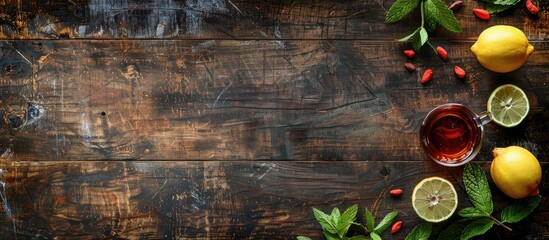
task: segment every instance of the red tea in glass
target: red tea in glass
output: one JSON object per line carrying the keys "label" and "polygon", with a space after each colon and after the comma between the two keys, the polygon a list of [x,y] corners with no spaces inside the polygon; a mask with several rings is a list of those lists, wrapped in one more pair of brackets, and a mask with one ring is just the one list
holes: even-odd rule
{"label": "red tea in glass", "polygon": [[422,124],[420,131],[420,137],[422,145],[427,154],[437,163],[447,166],[459,166],[473,159],[480,150],[482,145],[483,131],[483,125],[491,121],[491,117],[489,113],[484,113],[479,116],[467,107],[461,104],[451,103],[439,106],[428,113]]}

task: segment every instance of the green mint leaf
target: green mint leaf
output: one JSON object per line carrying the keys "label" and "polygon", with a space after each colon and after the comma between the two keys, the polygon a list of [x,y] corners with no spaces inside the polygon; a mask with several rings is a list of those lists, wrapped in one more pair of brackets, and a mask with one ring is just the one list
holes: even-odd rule
{"label": "green mint leaf", "polygon": [[414,32],[407,36],[398,40],[398,41],[403,42],[407,41],[415,36],[421,29],[421,27],[420,27],[418,28],[414,31]]}
{"label": "green mint leaf", "polygon": [[463,180],[467,194],[468,194],[471,201],[476,208],[490,215],[493,211],[493,206],[492,197],[486,176],[482,168],[478,164],[474,163],[466,163],[463,174]]}
{"label": "green mint leaf", "polygon": [[513,223],[518,222],[522,220],[528,216],[539,204],[543,196],[539,195],[534,197],[514,201],[511,205],[507,206],[501,213],[502,222]]}
{"label": "green mint leaf", "polygon": [[363,235],[356,235],[348,239],[351,240],[370,240],[372,239]]}
{"label": "green mint leaf", "polygon": [[424,16],[425,26],[426,30],[430,32],[434,32],[436,28],[437,24],[437,21],[435,15],[436,11],[437,11],[433,4],[426,4],[426,2],[423,3],[424,7]]}
{"label": "green mint leaf", "polygon": [[370,236],[373,240],[382,240],[382,239],[377,233],[373,232],[372,233],[371,231]]}
{"label": "green mint leaf", "polygon": [[344,236],[340,233],[343,231],[339,228],[341,214],[339,209],[338,208],[334,208],[332,211],[331,215],[330,216],[329,215],[331,224],[335,227],[336,232],[340,238]]}
{"label": "green mint leaf", "polygon": [[406,236],[405,240],[428,240],[432,232],[432,223],[426,222],[422,222],[417,226]]}
{"label": "green mint leaf", "polygon": [[357,213],[358,213],[358,205],[356,204],[354,205],[353,205],[347,209],[342,213],[340,218],[340,222],[349,223],[349,224],[355,221]]}
{"label": "green mint leaf", "polygon": [[345,236],[350,226],[355,222],[357,213],[358,213],[358,205],[354,204],[356,205],[354,205],[350,207],[341,214],[337,227],[339,236]]}
{"label": "green mint leaf", "polygon": [[438,237],[438,240],[459,240],[462,233],[465,228],[468,225],[474,220],[470,219],[461,219],[451,224],[445,229],[441,231]]}
{"label": "green mint leaf", "polygon": [[473,221],[466,226],[462,233],[460,237],[460,240],[467,240],[473,237],[481,235],[488,231],[494,224],[494,223],[491,219],[487,218],[480,218],[478,219]]}
{"label": "green mint leaf", "polygon": [[483,217],[487,217],[490,215],[476,208],[472,207],[468,207],[461,210],[460,209],[459,215],[463,217],[470,218]]}
{"label": "green mint leaf", "polygon": [[494,14],[505,11],[506,10],[514,6],[515,5],[502,5],[490,3],[487,3],[485,7],[485,10],[489,12],[490,14]]}
{"label": "green mint leaf", "polygon": [[339,240],[342,238],[340,237],[335,233],[332,233],[324,231],[323,233],[327,240]]}
{"label": "green mint leaf", "polygon": [[521,1],[519,0],[483,0],[484,2],[500,5],[514,5]]}
{"label": "green mint leaf", "polygon": [[394,219],[397,215],[398,213],[397,211],[393,211],[393,212],[387,214],[377,226],[375,227],[373,232],[379,234],[380,234],[387,228],[391,225]]}
{"label": "green mint leaf", "polygon": [[493,14],[499,13],[504,11],[514,6],[512,5],[502,5],[490,3],[486,3],[485,8],[484,8],[488,13]]}
{"label": "green mint leaf", "polygon": [[374,218],[370,211],[366,207],[365,212],[366,228],[368,232],[373,232],[374,230]]}
{"label": "green mint leaf", "polygon": [[437,22],[448,30],[454,32],[461,32],[461,28],[460,24],[455,17],[452,10],[450,10],[448,6],[441,0],[425,0],[424,5],[425,10],[430,12],[429,15],[435,18],[436,22]]}
{"label": "green mint leaf", "polygon": [[417,7],[420,1],[421,0],[397,0],[390,8],[387,13],[385,21],[387,23],[392,23],[396,22],[400,20],[410,13],[413,9]]}
{"label": "green mint leaf", "polygon": [[330,216],[334,222],[338,222],[340,218],[341,214],[339,209],[338,208],[334,208],[332,211],[331,216]]}
{"label": "green mint leaf", "polygon": [[311,238],[303,236],[299,236],[298,235],[297,240],[313,240]]}
{"label": "green mint leaf", "polygon": [[413,47],[416,50],[418,50],[427,42],[428,38],[428,34],[424,27],[420,27],[418,32],[414,35]]}
{"label": "green mint leaf", "polygon": [[336,225],[332,223],[331,216],[330,216],[319,210],[315,208],[313,208],[313,213],[318,223],[322,226],[323,230],[332,233],[337,233]]}

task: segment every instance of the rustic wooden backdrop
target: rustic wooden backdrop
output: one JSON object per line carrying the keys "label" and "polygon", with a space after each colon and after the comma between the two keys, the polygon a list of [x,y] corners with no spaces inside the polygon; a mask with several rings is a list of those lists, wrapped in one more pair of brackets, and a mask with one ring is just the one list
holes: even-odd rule
{"label": "rustic wooden backdrop", "polygon": [[[292,239],[299,235],[321,238],[320,226],[314,221],[311,206],[327,211],[335,207],[345,208],[355,203],[373,210],[377,219],[396,209],[405,225],[397,235],[383,233],[385,239],[403,239],[420,221],[411,207],[410,196],[414,186],[423,178],[438,175],[451,180],[459,192],[460,208],[471,206],[462,187],[461,168],[442,167],[428,160],[418,142],[418,128],[425,114],[436,105],[451,102],[463,103],[480,112],[485,110],[487,97],[499,84],[512,83],[526,90],[531,106],[530,113],[522,124],[510,130],[488,123],[482,151],[475,160],[488,171],[493,147],[519,145],[530,149],[542,163],[544,177],[541,186],[541,195],[549,195],[549,80],[548,1],[534,1],[542,11],[536,16],[529,15],[522,4],[487,21],[478,20],[471,9],[483,6],[481,1],[467,1],[455,14],[463,29],[462,33],[451,33],[440,27],[431,36],[431,43],[448,49],[449,59],[443,62],[426,46],[410,61],[401,52],[412,44],[395,41],[415,30],[420,23],[418,11],[396,24],[384,24],[385,12],[395,2],[378,0],[352,1],[305,0],[301,1],[199,0],[51,0],[37,1],[1,0],[0,5],[0,165],[0,239]],[[525,32],[535,50],[523,67],[509,74],[495,74],[479,65],[469,48],[483,29],[496,24],[514,25]],[[538,209],[524,222],[514,225],[511,233],[495,226],[487,235],[488,239],[549,239],[549,201],[544,197]],[[511,201],[492,185],[497,212]],[[418,81],[426,67],[435,71],[431,83],[422,86]],[[463,81],[452,74],[457,64],[469,74]],[[403,188],[404,197],[390,198],[387,191],[393,188]],[[405,62],[413,62],[419,69],[409,73],[403,66]],[[450,221],[435,225],[435,237]]]}

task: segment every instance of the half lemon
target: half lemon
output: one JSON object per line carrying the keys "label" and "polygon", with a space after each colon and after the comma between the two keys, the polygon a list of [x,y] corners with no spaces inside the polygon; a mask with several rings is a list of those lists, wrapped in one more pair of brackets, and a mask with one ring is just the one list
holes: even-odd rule
{"label": "half lemon", "polygon": [[416,185],[412,194],[412,202],[413,208],[419,217],[426,221],[435,223],[444,221],[452,216],[456,209],[458,204],[458,196],[452,184],[444,178],[436,177],[431,177],[422,180],[421,182]]}
{"label": "half lemon", "polygon": [[487,103],[487,111],[491,113],[495,123],[504,127],[512,127],[516,126],[522,122],[529,112],[529,104],[528,99],[523,90],[516,86],[511,84],[507,84],[500,86],[493,91],[490,96]]}

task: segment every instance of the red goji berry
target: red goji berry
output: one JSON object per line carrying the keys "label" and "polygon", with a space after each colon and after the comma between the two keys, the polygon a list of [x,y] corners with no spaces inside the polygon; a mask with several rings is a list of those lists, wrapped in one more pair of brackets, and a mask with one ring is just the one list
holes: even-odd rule
{"label": "red goji berry", "polygon": [[406,50],[404,50],[404,56],[405,54],[408,58],[412,59],[410,58],[414,58],[415,54],[415,51],[410,49]]}
{"label": "red goji berry", "polygon": [[457,76],[462,79],[465,78],[466,74],[465,70],[458,66],[455,66],[454,71]]}
{"label": "red goji berry", "polygon": [[402,193],[403,192],[402,189],[394,189],[390,191],[390,195],[394,197],[400,196]]}
{"label": "red goji berry", "polygon": [[456,1],[452,3],[449,7],[450,10],[455,11],[459,9],[463,3],[463,1]]}
{"label": "red goji berry", "polygon": [[437,46],[436,50],[438,54],[444,61],[446,60],[448,55],[447,51],[443,48],[439,46]]}
{"label": "red goji berry", "polygon": [[529,12],[534,15],[537,15],[539,11],[538,7],[531,2],[531,0],[527,0],[526,3],[526,7]]}
{"label": "red goji berry", "polygon": [[411,63],[405,63],[405,68],[411,72],[415,71],[416,69],[416,67]]}
{"label": "red goji berry", "polygon": [[395,222],[392,226],[391,233],[393,234],[399,231],[401,228],[403,222],[402,221],[399,221]]}
{"label": "red goji berry", "polygon": [[489,12],[483,9],[480,9],[476,8],[474,9],[473,10],[474,14],[479,18],[485,20],[489,20],[490,18],[491,17]]}
{"label": "red goji berry", "polygon": [[424,84],[431,80],[433,74],[433,70],[431,69],[426,69],[421,79],[421,83]]}

